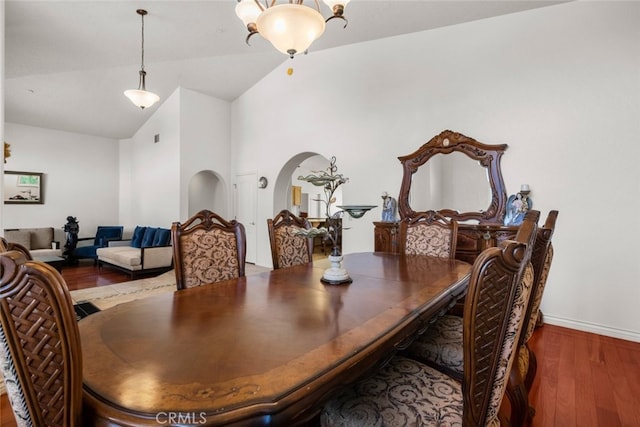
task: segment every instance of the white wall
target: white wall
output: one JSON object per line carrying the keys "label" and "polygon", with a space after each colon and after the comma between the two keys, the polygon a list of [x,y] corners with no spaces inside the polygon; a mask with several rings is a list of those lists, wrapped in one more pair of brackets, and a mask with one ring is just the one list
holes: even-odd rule
{"label": "white wall", "polygon": [[[121,188],[127,193],[121,196],[121,203],[131,208],[126,217],[121,218],[122,225],[130,232],[137,225],[170,228],[172,222],[178,220],[180,216],[180,132],[181,128],[180,117],[180,91],[176,90],[170,97],[163,101],[156,111],[135,134],[131,139],[120,141],[123,158],[129,157],[123,163],[130,167],[129,171],[123,171]],[[159,135],[159,142],[154,142],[155,135]]]}
{"label": "white wall", "polygon": [[181,178],[180,191],[181,196],[180,207],[180,220],[183,221],[189,218],[188,209],[188,189],[191,178],[201,171],[213,171],[222,181],[223,187],[227,188],[226,199],[216,206],[209,206],[208,209],[212,210],[226,218],[231,215],[231,208],[232,194],[230,187],[230,103],[184,88],[180,88],[181,108],[180,115],[181,127],[180,150],[180,174]]}
{"label": "white wall", "polygon": [[[200,171],[211,171],[226,181],[223,185],[228,186],[229,179],[230,103],[183,88],[177,88],[171,96],[162,102],[157,110],[132,138],[120,142],[120,160],[122,168],[120,191],[122,208],[120,212],[122,223],[129,232],[137,225],[155,226],[169,228],[174,221],[184,222],[188,217],[188,197],[190,179]],[[222,215],[227,215],[229,211],[231,192],[226,190],[226,201],[220,210]],[[159,135],[159,143],[154,143],[154,135]]]}
{"label": "white wall", "polygon": [[80,225],[79,237],[94,236],[97,225],[113,225],[118,223],[118,183],[119,177],[117,141],[110,139],[53,130],[5,122],[5,140],[11,144],[11,155],[4,166],[6,170],[16,171],[43,172],[43,189],[44,205],[24,205],[6,204],[2,206],[4,228],[48,227],[52,225],[56,230],[56,238],[64,243],[64,233],[62,229],[69,215],[77,217]]}
{"label": "white wall", "polygon": [[[337,157],[340,169],[351,181],[343,187],[344,203],[380,203],[380,191],[397,192],[402,174],[398,156],[410,153],[443,129],[453,129],[486,143],[506,143],[510,146],[502,162],[508,193],[518,192],[521,182],[531,185],[534,208],[542,211],[543,218],[550,209],[560,210],[555,239],[556,254],[542,308],[547,322],[640,341],[640,289],[637,285],[640,269],[636,247],[639,236],[633,225],[633,215],[640,207],[637,195],[640,173],[636,164],[640,154],[640,95],[638,77],[640,70],[640,4],[636,2],[572,2],[566,4],[419,33],[313,53],[284,63],[232,104],[232,171],[259,170],[259,174],[272,178],[287,160],[303,150]],[[344,233],[344,252],[373,250],[373,222],[380,213],[347,223],[352,228]],[[268,187],[265,196],[258,199],[258,224],[272,214],[273,187]],[[258,244],[257,263],[268,265],[268,245]],[[291,77],[285,72],[288,66],[295,69]]]}

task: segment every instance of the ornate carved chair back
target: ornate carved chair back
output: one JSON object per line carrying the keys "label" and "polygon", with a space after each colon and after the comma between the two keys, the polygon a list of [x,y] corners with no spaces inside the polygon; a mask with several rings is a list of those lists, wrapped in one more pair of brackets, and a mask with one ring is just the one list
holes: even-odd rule
{"label": "ornate carved chair back", "polygon": [[532,255],[532,263],[534,270],[534,283],[531,294],[531,299],[524,322],[524,331],[519,344],[524,345],[531,337],[535,328],[538,319],[539,311],[551,263],[553,259],[553,252],[552,237],[554,233],[556,220],[559,212],[556,209],[549,212],[544,226],[538,229],[535,244]]}
{"label": "ornate carved chair back", "polygon": [[8,242],[5,237],[0,237],[0,253],[7,252],[8,250]]}
{"label": "ornate carved chair back", "polygon": [[485,249],[475,261],[468,293],[465,302],[463,335],[464,369],[463,390],[464,402],[463,425],[489,425],[496,421],[505,392],[509,373],[514,362],[517,344],[520,336],[532,286],[534,273],[530,262],[537,229],[539,211],[529,211],[520,227],[515,239],[502,242],[499,247]]}
{"label": "ornate carved chair back", "polygon": [[82,384],[82,358],[79,331],[71,298],[63,278],[55,269],[38,261],[30,261],[19,251],[10,251],[0,254],[0,361],[9,400],[13,409],[18,426],[49,426],[72,427],[81,426]]}
{"label": "ornate carved chair back", "polygon": [[434,211],[416,213],[414,216],[403,219],[400,225],[400,245],[405,254],[420,255],[427,255],[453,259],[455,255],[458,225],[457,221],[452,219],[448,219]]}
{"label": "ornate carved chair back", "polygon": [[511,403],[510,422],[514,425],[522,425],[532,418],[535,410],[529,405],[528,392],[531,388],[537,369],[536,355],[528,348],[527,343],[533,334],[539,314],[539,310],[550,267],[553,257],[553,248],[551,240],[554,232],[558,211],[554,210],[549,212],[543,227],[538,228],[532,255],[532,265],[534,272],[534,279],[526,314],[523,321],[523,330],[519,340],[515,362],[508,382],[507,395]]}
{"label": "ornate carved chair back", "polygon": [[313,243],[313,239],[307,238],[301,235],[295,235],[298,231],[312,228],[310,224],[305,218],[300,218],[296,216],[288,210],[282,210],[272,219],[267,219],[267,223],[269,235],[273,265],[273,269],[277,269],[312,262]]}
{"label": "ornate carved chair back", "polygon": [[8,242],[5,237],[0,237],[0,253],[7,252],[13,250],[17,251],[23,254],[28,261],[33,259],[30,252],[26,247],[19,243],[15,242]]}
{"label": "ornate carved chair back", "polygon": [[246,243],[245,230],[242,224],[234,220],[228,221],[208,210],[202,210],[190,218],[183,225],[179,222],[173,222],[171,232],[173,247],[173,254],[177,286],[178,290],[245,276]]}

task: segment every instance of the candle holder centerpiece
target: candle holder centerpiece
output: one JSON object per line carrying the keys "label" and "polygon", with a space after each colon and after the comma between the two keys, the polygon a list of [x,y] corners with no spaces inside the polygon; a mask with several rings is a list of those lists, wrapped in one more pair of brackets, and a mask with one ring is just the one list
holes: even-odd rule
{"label": "candle holder centerpiece", "polygon": [[336,157],[332,156],[330,164],[326,170],[316,171],[306,176],[299,176],[298,179],[322,188],[326,199],[312,199],[324,204],[326,217],[325,226],[301,231],[297,233],[311,239],[320,236],[326,241],[331,243],[332,250],[328,258],[331,263],[331,267],[325,271],[321,280],[323,283],[336,285],[343,284],[350,284],[352,280],[347,271],[342,266],[342,256],[339,241],[343,229],[342,224],[342,218],[345,211],[353,218],[360,218],[369,210],[375,208],[377,205],[346,205],[336,206],[341,209],[331,215],[331,206],[336,202],[335,191],[343,184],[349,182],[348,178],[337,172]]}

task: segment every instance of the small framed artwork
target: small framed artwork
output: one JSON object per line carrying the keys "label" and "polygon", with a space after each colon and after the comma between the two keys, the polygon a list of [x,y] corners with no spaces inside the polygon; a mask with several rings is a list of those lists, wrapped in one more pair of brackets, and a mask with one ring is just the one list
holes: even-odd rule
{"label": "small framed artwork", "polygon": [[44,204],[42,190],[42,180],[43,174],[34,172],[4,171],[4,204]]}

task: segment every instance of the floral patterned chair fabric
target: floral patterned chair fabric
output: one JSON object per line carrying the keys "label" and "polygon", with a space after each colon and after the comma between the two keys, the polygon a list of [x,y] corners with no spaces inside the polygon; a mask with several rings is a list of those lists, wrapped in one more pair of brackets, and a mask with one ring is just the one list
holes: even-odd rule
{"label": "floral patterned chair fabric", "polygon": [[0,368],[4,378],[9,400],[19,427],[28,426],[74,427],[81,426],[82,390],[82,358],[79,331],[71,297],[62,277],[54,268],[38,261],[27,260],[24,255],[16,250],[0,254]]}
{"label": "floral patterned chair fabric", "polygon": [[531,248],[537,225],[537,211],[525,219],[515,241],[505,241],[497,248],[488,248],[479,255],[474,264],[464,310],[465,323],[463,332],[464,352],[464,382],[460,382],[414,359],[397,356],[386,366],[371,376],[340,392],[325,405],[321,414],[321,426],[422,425],[461,426],[499,426],[498,413],[505,391],[508,376],[515,357],[515,350],[522,328],[533,280],[533,270],[530,266]]}
{"label": "floral patterned chair fabric", "polygon": [[400,239],[401,245],[405,254],[420,255],[426,255],[454,259],[457,236],[457,222],[446,218],[433,211],[418,213],[414,217],[403,220],[400,227]]}
{"label": "floral patterned chair fabric", "polygon": [[268,229],[271,247],[272,260],[274,269],[283,268],[312,262],[313,240],[309,238],[296,234],[300,231],[312,228],[310,224],[305,218],[300,218],[296,216],[288,210],[283,210],[272,219],[267,220]]}
{"label": "floral patterned chair fabric", "polygon": [[246,246],[245,231],[243,225],[235,221],[227,221],[211,211],[205,210],[199,212],[184,223],[174,222],[171,229],[172,239],[174,243],[173,252],[176,280],[178,290],[189,288],[244,276],[246,253]]}

